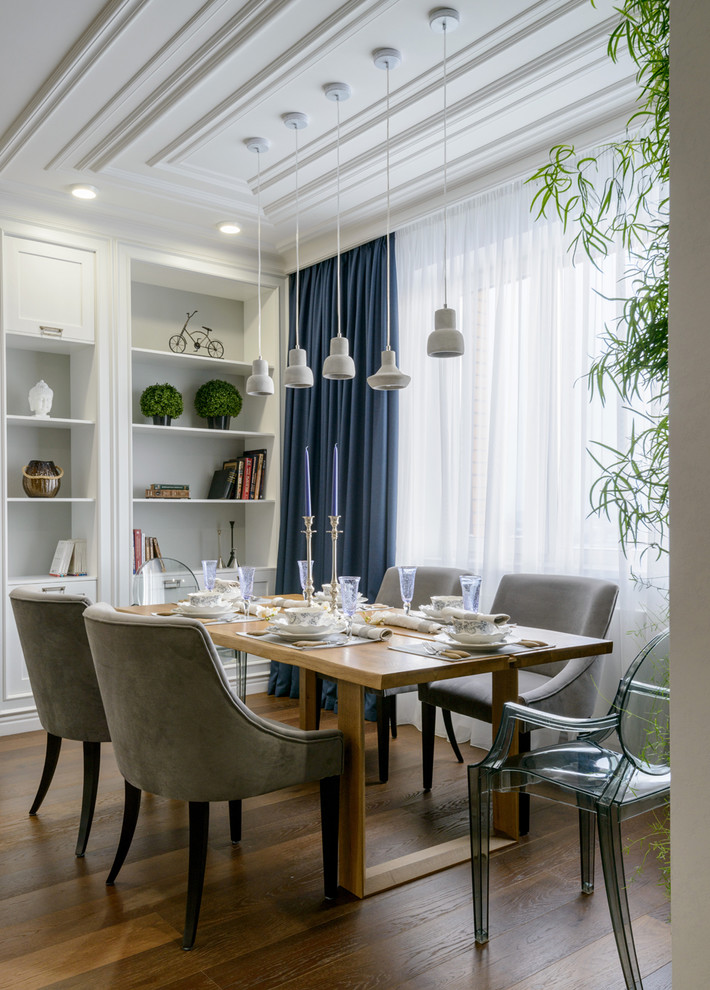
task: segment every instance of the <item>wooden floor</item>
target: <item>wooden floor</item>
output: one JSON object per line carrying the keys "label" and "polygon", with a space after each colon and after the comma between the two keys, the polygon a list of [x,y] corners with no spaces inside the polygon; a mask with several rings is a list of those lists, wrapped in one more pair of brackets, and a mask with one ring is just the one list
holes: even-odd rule
{"label": "wooden floor", "polygon": [[[183,804],[145,795],[132,848],[114,889],[103,884],[113,857],[121,819],[123,788],[110,747],[104,748],[97,812],[85,859],[73,857],[80,802],[81,744],[65,743],[54,783],[37,818],[27,815],[43,763],[44,733],[0,737],[0,988],[71,990],[162,988],[166,990],[266,990],[389,990],[615,990],[623,988],[599,866],[597,894],[586,898],[579,893],[576,815],[571,809],[535,802],[531,836],[494,856],[491,871],[491,940],[485,948],[473,946],[469,865],[461,865],[360,902],[345,893],[332,905],[322,902],[317,788],[303,787],[245,802],[243,842],[234,848],[229,841],[226,806],[213,805],[206,882],[195,950],[180,950],[186,882],[187,813]],[[405,725],[391,747],[391,776],[387,786],[377,783],[374,726],[368,725],[368,816],[369,862],[374,863],[415,850],[419,844],[466,834],[465,768],[455,763],[446,740],[437,740],[434,791],[424,796],[420,783],[420,733]],[[629,887],[635,934],[646,990],[671,988],[669,908],[652,861]],[[296,724],[297,714],[293,700],[249,696],[254,710]],[[636,819],[629,839],[644,834],[645,822]],[[638,865],[641,851],[632,846],[627,860]]]}

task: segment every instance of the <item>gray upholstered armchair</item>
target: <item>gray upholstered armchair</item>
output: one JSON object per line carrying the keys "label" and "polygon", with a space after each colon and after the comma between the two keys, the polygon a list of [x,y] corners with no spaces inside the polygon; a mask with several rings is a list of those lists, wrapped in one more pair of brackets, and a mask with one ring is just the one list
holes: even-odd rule
{"label": "gray upholstered armchair", "polygon": [[110,737],[83,620],[83,612],[92,602],[84,596],[42,591],[32,586],[21,586],[10,591],[10,599],[40,722],[47,733],[45,761],[40,783],[29,814],[35,816],[49,789],[57,765],[63,738],[83,742],[84,776],[81,816],[75,852],[78,857],[84,856],[92,823],[98,787],[101,743],[109,741]]}
{"label": "gray upholstered armchair", "polygon": [[[507,613],[518,625],[554,630],[599,638],[605,635],[609,626],[618,594],[618,585],[603,580],[566,575],[508,574],[501,579],[491,609],[491,613]],[[601,656],[546,664],[519,671],[519,703],[546,712],[578,718],[591,716],[596,702],[600,672]],[[446,731],[459,762],[464,762],[455,739],[451,717],[452,712],[492,722],[492,679],[489,673],[419,685],[419,696],[422,706],[423,783],[425,791],[432,787],[436,707],[442,707]],[[530,745],[524,732],[521,738],[521,750]],[[526,830],[524,817],[520,826]]]}
{"label": "gray upholstered armchair", "polygon": [[138,817],[141,791],[189,802],[190,839],[187,904],[183,948],[192,949],[196,934],[205,869],[210,801],[229,801],[232,842],[241,839],[241,800],[304,782],[320,782],[325,897],[334,897],[337,887],[339,786],[343,765],[343,737],[338,729],[304,731],[256,716],[231,692],[220,660],[205,627],[196,620],[175,616],[145,616],[119,612],[102,602],[86,610],[85,621],[118,766],[125,779],[125,811],[119,846],[107,882],[112,885],[128,853]]}

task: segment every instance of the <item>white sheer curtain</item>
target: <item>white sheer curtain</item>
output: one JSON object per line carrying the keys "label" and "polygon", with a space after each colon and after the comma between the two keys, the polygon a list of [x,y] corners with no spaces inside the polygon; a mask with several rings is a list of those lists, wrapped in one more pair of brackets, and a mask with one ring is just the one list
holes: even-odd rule
{"label": "white sheer curtain", "polygon": [[[619,647],[606,667],[602,693],[611,698],[620,673],[638,649],[647,614],[660,608],[654,591],[640,591],[620,550],[616,522],[590,515],[589,491],[599,471],[586,450],[599,442],[623,448],[631,417],[613,395],[591,402],[585,376],[599,348],[599,331],[620,313],[615,297],[628,290],[619,286],[627,262],[621,250],[594,266],[585,258],[572,259],[560,222],[536,221],[530,211],[532,189],[518,180],[448,210],[448,305],[456,310],[467,348],[462,359],[427,358],[426,343],[436,310],[443,305],[443,214],[437,214],[397,231],[396,246],[400,335],[399,366],[413,377],[410,387],[400,394],[397,561],[401,563],[456,565],[482,575],[482,607],[489,606],[501,575],[508,572],[569,573],[613,579],[620,585],[619,607],[610,634]],[[399,704],[401,720],[418,721],[417,695],[403,695]],[[636,574],[650,578],[654,560],[633,561]],[[471,738],[485,745],[491,739],[489,726],[482,737],[478,727]]]}

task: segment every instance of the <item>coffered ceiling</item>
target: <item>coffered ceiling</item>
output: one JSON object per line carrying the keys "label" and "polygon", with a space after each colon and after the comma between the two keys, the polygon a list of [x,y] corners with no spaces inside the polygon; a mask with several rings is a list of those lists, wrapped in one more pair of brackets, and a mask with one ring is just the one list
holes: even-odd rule
{"label": "coffered ceiling", "polygon": [[[325,98],[323,86],[334,81],[349,83],[353,95],[341,105],[341,217],[343,249],[384,232],[386,73],[373,65],[372,52],[383,45],[401,50],[402,64],[391,72],[391,195],[393,228],[442,205],[443,37],[428,26],[433,0],[63,0],[4,2],[0,43],[0,194],[5,201],[31,202],[51,212],[82,212],[118,229],[153,229],[202,244],[225,244],[216,222],[232,217],[241,227],[239,246],[253,251],[256,220],[257,157],[243,143],[252,135],[267,138],[271,148],[261,156],[262,237],[275,262],[292,267],[296,213],[294,162],[296,134],[284,125],[282,115],[292,110],[308,114],[310,126],[298,132],[302,261],[314,260],[335,253],[337,104]],[[594,140],[622,127],[636,95],[633,68],[626,60],[614,66],[605,51],[615,16],[610,0],[458,0],[460,26],[447,36],[449,203],[535,166],[557,140]],[[70,185],[82,181],[96,185],[100,195],[92,203],[76,203],[67,195]]]}

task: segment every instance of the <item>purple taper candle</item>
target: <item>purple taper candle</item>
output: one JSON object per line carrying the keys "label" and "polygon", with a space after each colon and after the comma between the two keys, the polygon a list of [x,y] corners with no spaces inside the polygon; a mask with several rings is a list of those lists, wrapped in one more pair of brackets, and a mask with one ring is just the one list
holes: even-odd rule
{"label": "purple taper candle", "polygon": [[332,516],[338,516],[338,449],[337,442],[334,446],[333,455],[333,466],[332,489]]}
{"label": "purple taper candle", "polygon": [[305,515],[310,517],[312,515],[311,496],[310,471],[309,455],[308,446],[306,446],[305,451]]}

